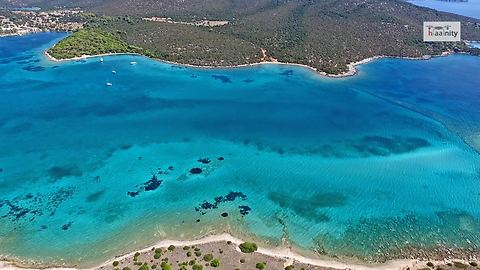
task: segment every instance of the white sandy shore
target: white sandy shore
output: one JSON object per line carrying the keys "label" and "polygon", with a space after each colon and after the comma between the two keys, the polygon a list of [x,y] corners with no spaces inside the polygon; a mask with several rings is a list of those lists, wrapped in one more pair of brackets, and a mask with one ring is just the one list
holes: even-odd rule
{"label": "white sandy shore", "polygon": [[[307,68],[316,72],[323,76],[334,78],[338,78],[352,76],[358,73],[358,69],[355,67],[362,64],[368,63],[374,60],[384,58],[393,58],[415,60],[427,60],[433,57],[446,56],[451,54],[451,52],[444,52],[440,55],[435,55],[433,56],[427,55],[420,57],[411,57],[389,56],[383,55],[371,57],[355,62],[348,64],[348,71],[338,74],[330,74],[323,72],[318,71],[317,69],[307,65],[295,63],[282,62],[276,61],[264,61],[255,63],[247,64],[234,65],[220,66],[203,66],[173,62],[165,60],[155,58],[151,58],[151,59],[174,65],[196,68],[204,69],[233,68],[239,68],[252,66],[269,64],[280,65],[298,66],[300,67]],[[95,58],[114,55],[129,55],[144,56],[136,53],[110,53],[95,55],[85,55],[68,59],[57,59],[52,56],[45,50],[45,54],[48,59],[55,62],[63,62],[74,61],[91,58]]]}
{"label": "white sandy shore", "polygon": [[[290,249],[286,248],[271,248],[259,247],[257,252],[264,255],[282,259],[291,264],[295,261],[316,266],[340,269],[371,270],[401,270],[409,268],[414,269],[425,265],[425,261],[417,260],[393,260],[380,264],[364,264],[344,262],[332,259],[308,258],[294,252]],[[180,246],[186,246],[199,245],[217,242],[228,241],[238,245],[244,242],[243,240],[235,237],[227,233],[212,235],[200,239],[183,241],[179,240],[163,240],[143,249],[134,251],[111,259],[97,266],[90,268],[41,268],[48,270],[93,270],[103,266],[110,266],[113,261],[133,257],[136,252],[144,253],[153,249],[151,248],[167,247],[171,245]],[[6,261],[0,261],[0,269],[5,270],[12,270],[33,269],[35,268],[24,268],[16,265],[15,263]],[[437,264],[445,263],[448,261],[431,261]],[[467,264],[469,262],[461,260],[456,260]],[[237,251],[241,252],[238,247]]]}
{"label": "white sandy shore", "polygon": [[[371,265],[365,265],[345,263],[339,261],[308,258],[295,253],[286,248],[267,248],[259,247],[257,252],[268,256],[280,258],[287,260],[294,260],[312,265],[335,268],[342,269],[354,269],[363,270],[382,269],[386,270],[393,269],[397,270],[405,267],[406,266],[414,265],[416,261],[412,260],[402,260],[392,261],[385,264]],[[226,233],[222,234],[209,236],[196,240],[185,241],[173,240],[163,240],[149,247],[113,258],[95,267],[85,269],[95,269],[104,266],[110,266],[114,260],[121,260],[129,257],[133,257],[136,252],[140,252],[140,253],[149,251],[154,247],[167,247],[171,245],[179,246],[207,244],[209,243],[225,241],[230,241],[235,244],[238,245],[244,242],[244,241],[229,234]],[[19,270],[24,268],[17,266],[13,263],[3,261],[5,262],[0,262],[0,269],[9,270]],[[78,268],[45,268],[51,270],[74,270]]]}

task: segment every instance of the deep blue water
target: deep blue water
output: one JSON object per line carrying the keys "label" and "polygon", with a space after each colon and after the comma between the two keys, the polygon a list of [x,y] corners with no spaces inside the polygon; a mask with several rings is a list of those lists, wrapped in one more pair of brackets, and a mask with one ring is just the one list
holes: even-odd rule
{"label": "deep blue water", "polygon": [[480,101],[479,77],[480,57],[457,55],[424,61],[384,59],[361,66],[359,74],[350,78],[333,79],[322,77],[307,69],[283,65],[267,65],[230,69],[196,69],[177,66],[137,56],[115,56],[65,63],[50,62],[41,53],[64,35],[57,32],[0,39],[0,252],[3,256],[47,262],[65,262],[87,266],[126,251],[145,246],[164,238],[191,238],[226,229],[237,235],[279,245],[284,237],[299,249],[323,251],[330,255],[376,258],[409,246],[428,249],[435,245],[463,248],[480,246],[480,158],[474,148],[479,145]]}
{"label": "deep blue water", "polygon": [[469,0],[466,2],[460,2],[436,0],[407,0],[407,1],[416,5],[430,8],[435,9],[441,11],[453,13],[469,17],[480,19],[480,0]]}

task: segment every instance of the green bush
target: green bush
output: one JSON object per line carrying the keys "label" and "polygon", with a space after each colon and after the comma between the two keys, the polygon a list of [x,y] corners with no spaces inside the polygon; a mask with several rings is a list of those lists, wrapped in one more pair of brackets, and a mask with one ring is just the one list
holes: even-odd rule
{"label": "green bush", "polygon": [[161,254],[159,253],[155,253],[154,255],[154,259],[159,259],[161,256]]}
{"label": "green bush", "polygon": [[192,266],[192,270],[203,270],[203,266],[198,264],[196,264]]}
{"label": "green bush", "polygon": [[149,270],[148,264],[146,263],[142,264],[139,268],[139,270]]}
{"label": "green bush", "polygon": [[156,269],[157,265],[155,264],[154,263],[151,267],[151,269]]}
{"label": "green bush", "polygon": [[220,261],[217,259],[213,259],[210,264],[212,267],[216,267],[220,266]]}
{"label": "green bush", "polygon": [[240,250],[244,253],[251,253],[257,251],[258,248],[256,244],[251,242],[245,242],[239,245]]}
{"label": "green bush", "polygon": [[166,262],[162,262],[161,266],[162,270],[171,270],[171,266],[170,264]]}
{"label": "green bush", "polygon": [[156,255],[158,253],[159,254],[163,253],[163,250],[160,248],[156,248],[155,251]]}
{"label": "green bush", "polygon": [[175,246],[174,245],[170,245],[168,248],[169,251],[171,251],[175,250]]}
{"label": "green bush", "polygon": [[264,269],[265,267],[265,263],[264,262],[260,262],[256,264],[256,268],[259,269]]}
{"label": "green bush", "polygon": [[294,268],[294,266],[292,265],[288,265],[290,266],[285,267],[285,270],[293,270]]}
{"label": "green bush", "polygon": [[207,254],[203,256],[203,259],[208,262],[209,260],[210,262],[213,258],[213,255],[211,254]]}
{"label": "green bush", "polygon": [[191,257],[192,256],[192,252],[189,251],[186,253],[187,257]]}
{"label": "green bush", "polygon": [[184,245],[183,250],[189,250],[191,248],[189,246],[185,246]]}
{"label": "green bush", "polygon": [[431,262],[427,262],[426,265],[430,267],[433,267],[435,265]]}
{"label": "green bush", "polygon": [[112,263],[115,268],[117,265],[118,267],[119,263],[118,261],[113,261],[113,263]]}
{"label": "green bush", "polygon": [[127,267],[125,267],[121,270],[131,270],[131,268]]}
{"label": "green bush", "polygon": [[199,251],[195,251],[195,255],[198,257],[199,257],[203,254]]}

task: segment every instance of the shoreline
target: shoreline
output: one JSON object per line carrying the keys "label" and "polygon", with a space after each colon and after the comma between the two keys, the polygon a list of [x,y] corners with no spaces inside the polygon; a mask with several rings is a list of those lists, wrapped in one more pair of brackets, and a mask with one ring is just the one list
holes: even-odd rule
{"label": "shoreline", "polygon": [[[290,248],[282,247],[265,247],[260,245],[254,253],[266,256],[274,259],[283,260],[286,265],[291,265],[296,262],[306,264],[315,267],[320,267],[333,269],[368,270],[386,270],[425,269],[426,262],[431,262],[437,265],[442,265],[455,262],[460,262],[467,265],[472,261],[478,261],[475,257],[471,260],[459,259],[430,260],[426,259],[399,259],[389,260],[383,263],[360,263],[350,262],[328,257],[324,258],[314,258],[301,255]],[[189,240],[173,240],[169,239],[161,240],[144,248],[135,250],[130,252],[115,256],[99,264],[92,267],[61,267],[57,266],[33,267],[27,266],[14,261],[0,260],[0,269],[5,270],[79,270],[95,270],[107,268],[115,261],[125,260],[134,257],[134,253],[146,253],[156,248],[166,248],[171,245],[178,246],[189,246],[206,245],[224,242],[230,242],[236,246],[235,248],[238,254],[245,254],[240,251],[238,245],[246,241],[225,232],[224,233],[208,235],[197,239]]]}
{"label": "shoreline", "polygon": [[174,62],[157,58],[153,58],[137,53],[107,53],[95,55],[84,55],[67,59],[57,59],[49,54],[47,49],[44,54],[48,60],[59,63],[64,62],[83,60],[93,58],[104,57],[118,55],[129,55],[145,57],[152,60],[179,66],[201,69],[220,69],[241,68],[267,64],[295,66],[309,69],[319,75],[330,78],[343,78],[356,75],[358,72],[357,66],[371,62],[379,59],[386,58],[410,60],[428,60],[437,57],[445,57],[454,53],[450,51],[443,52],[438,55],[426,55],[419,57],[409,57],[380,55],[366,58],[356,62],[352,62],[347,65],[348,71],[338,74],[329,74],[307,65],[297,63],[293,63],[276,61],[263,61],[254,63],[234,65],[218,66],[204,66]]}
{"label": "shoreline", "polygon": [[[419,260],[392,260],[382,264],[362,264],[348,263],[333,259],[329,260],[303,256],[293,251],[289,248],[266,248],[260,247],[257,252],[268,256],[285,259],[291,259],[307,263],[313,265],[328,267],[356,269],[400,269],[409,265],[413,266],[418,263],[425,261]],[[155,244],[138,251],[146,251],[151,249],[151,247],[166,247],[170,245],[190,245],[207,244],[222,241],[231,241],[236,244],[243,242],[242,240],[226,233],[207,236],[194,240],[181,241],[179,240],[162,240]],[[62,60],[55,59],[46,52],[44,53],[52,61],[58,62],[79,60],[89,58],[98,58],[103,56],[118,55],[136,55],[146,57],[139,54],[117,53],[94,55],[93,56],[87,55],[75,58]],[[335,77],[354,76],[357,71],[354,66],[370,62],[377,59],[389,57],[387,56],[376,56],[357,62],[350,64],[353,74],[349,75],[330,75]],[[101,265],[90,268],[41,268],[44,269],[95,269],[102,266],[108,265],[116,259],[124,258],[134,255],[135,251],[108,260]],[[300,66],[309,68],[318,72],[316,69],[305,65],[277,62],[262,62],[256,63],[229,67],[233,68],[265,64],[279,64]],[[26,269],[16,265],[14,262],[0,262],[0,269]],[[223,67],[206,67],[181,64],[153,58],[150,59],[182,66],[188,66],[198,68],[225,68]],[[427,58],[390,57],[395,58],[418,60]],[[28,269],[37,269],[35,268],[25,268]],[[440,55],[448,55],[448,53]]]}
{"label": "shoreline", "polygon": [[[259,246],[255,253],[261,254],[273,258],[283,260],[289,265],[295,262],[299,262],[313,266],[337,269],[375,270],[389,270],[416,269],[423,266],[428,261],[437,264],[443,264],[454,261],[468,264],[469,262],[462,259],[454,260],[433,260],[409,259],[400,259],[390,260],[384,263],[353,263],[331,258],[332,259],[312,258],[306,257],[295,252],[291,248],[273,247],[267,247]],[[119,255],[109,259],[100,264],[89,268],[65,267],[48,266],[36,268],[22,265],[18,262],[5,260],[0,260],[0,269],[7,270],[37,269],[54,270],[93,270],[110,266],[113,262],[133,257],[136,252],[143,253],[150,251],[154,248],[166,248],[171,245],[180,246],[206,245],[216,243],[229,241],[237,246],[235,249],[242,255],[238,245],[246,241],[227,233],[215,234],[192,240],[162,240],[154,244],[141,249],[132,251],[125,254]]]}

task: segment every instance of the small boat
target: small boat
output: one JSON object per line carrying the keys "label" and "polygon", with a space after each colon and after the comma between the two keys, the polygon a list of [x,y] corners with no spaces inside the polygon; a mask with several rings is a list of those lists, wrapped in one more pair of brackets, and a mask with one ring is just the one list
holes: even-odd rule
{"label": "small boat", "polygon": [[112,70],[112,74],[116,74],[116,71],[114,70]]}
{"label": "small boat", "polygon": [[133,61],[129,63],[132,65],[136,65],[138,63],[134,61]]}
{"label": "small boat", "polygon": [[100,62],[103,62],[104,61],[103,56],[101,59],[100,57]]}
{"label": "small boat", "polygon": [[107,81],[106,86],[113,86],[113,84],[109,82],[108,83]]}

